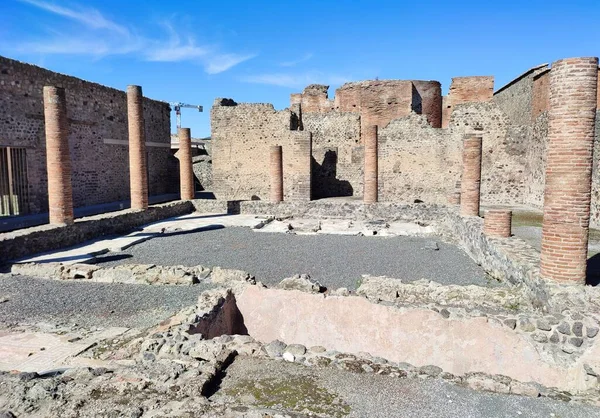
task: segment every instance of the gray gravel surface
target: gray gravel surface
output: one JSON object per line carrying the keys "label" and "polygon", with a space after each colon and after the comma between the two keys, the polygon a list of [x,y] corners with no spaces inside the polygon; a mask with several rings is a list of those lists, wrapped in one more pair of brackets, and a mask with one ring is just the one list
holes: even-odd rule
{"label": "gray gravel surface", "polygon": [[182,286],[162,286],[67,282],[32,278],[21,276],[0,275],[0,300],[9,299],[0,304],[0,323],[34,324],[40,322],[77,324],[85,328],[116,326],[135,328],[144,328],[152,326],[169,317],[186,306],[195,305],[199,294],[209,286],[204,285]]}
{"label": "gray gravel surface", "polygon": [[451,417],[472,418],[536,417],[587,418],[600,417],[600,408],[574,403],[566,403],[545,398],[535,398],[479,392],[448,383],[439,379],[402,379],[372,374],[357,374],[329,367],[323,368],[308,367],[280,361],[254,359],[247,357],[238,357],[229,368],[219,390],[210,400],[217,402],[238,402],[260,406],[277,404],[284,393],[289,411],[297,403],[297,410],[307,406],[318,412],[322,406],[330,412],[327,416],[338,416],[335,411],[341,416],[348,412],[350,417],[394,417],[439,418]]}
{"label": "gray gravel surface", "polygon": [[[134,246],[120,254],[111,254],[97,259],[99,264],[105,266],[126,263],[151,263],[161,265],[202,265],[212,267],[216,266],[244,270],[256,276],[259,280],[271,285],[295,274],[307,273],[326,287],[333,288],[346,287],[354,290],[362,274],[384,275],[409,281],[425,278],[445,284],[477,285],[491,285],[484,271],[459,248],[432,238],[408,237],[375,237],[328,235],[301,235],[254,232],[249,228],[229,227],[222,229],[208,231],[166,235],[152,239]],[[431,243],[437,243],[439,250],[430,249]]]}

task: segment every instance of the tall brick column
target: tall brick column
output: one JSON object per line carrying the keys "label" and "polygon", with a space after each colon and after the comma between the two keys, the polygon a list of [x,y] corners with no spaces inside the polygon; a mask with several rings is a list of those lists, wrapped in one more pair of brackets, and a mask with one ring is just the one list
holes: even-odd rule
{"label": "tall brick column", "polygon": [[464,139],[463,148],[463,169],[461,183],[460,214],[464,216],[479,216],[480,200],[481,167],[482,147],[482,137],[474,135],[466,135]]}
{"label": "tall brick column", "polygon": [[595,125],[598,66],[598,58],[569,58],[553,63],[550,74],[549,120],[548,143],[545,184],[540,273],[543,278],[561,281],[585,283],[588,246],[590,211],[592,163]]}
{"label": "tall brick column", "polygon": [[311,167],[312,161],[312,133],[307,131],[294,131],[291,143],[290,153],[286,153],[286,160],[285,164],[286,170],[286,182],[289,181],[288,194],[290,201],[311,201],[311,191],[312,171]]}
{"label": "tall brick column", "polygon": [[378,133],[376,124],[366,127],[364,139],[364,195],[363,197],[364,203],[374,203],[378,201]]}
{"label": "tall brick column", "polygon": [[181,200],[191,200],[195,198],[194,177],[192,164],[191,147],[191,133],[190,128],[178,128],[179,149],[177,153],[177,156],[179,160],[180,178],[180,196]]}
{"label": "tall brick column", "polygon": [[275,145],[270,147],[270,198],[271,202],[279,202],[283,201],[283,163],[282,146]]}
{"label": "tall brick column", "polygon": [[43,90],[46,144],[49,211],[49,224],[70,224],[74,221],[71,177],[71,165],[68,138],[68,123],[66,111],[66,104],[65,89],[52,86],[45,86]]}
{"label": "tall brick column", "polygon": [[143,112],[143,103],[142,87],[131,85],[127,87],[127,97],[129,140],[130,189],[131,201],[131,209],[144,210],[148,208],[148,191],[146,159],[145,130]]}

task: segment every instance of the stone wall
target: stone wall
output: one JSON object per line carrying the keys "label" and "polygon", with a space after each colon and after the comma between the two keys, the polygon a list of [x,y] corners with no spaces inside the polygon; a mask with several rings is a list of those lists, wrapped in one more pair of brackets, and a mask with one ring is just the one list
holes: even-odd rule
{"label": "stone wall", "polygon": [[396,201],[411,203],[418,200],[430,203],[445,203],[448,195],[454,191],[456,182],[460,180],[461,172],[461,154],[462,144],[458,136],[444,130],[433,128],[429,125],[424,116],[414,114],[393,121],[386,127],[379,130],[379,197],[381,201]]}
{"label": "stone wall", "polygon": [[304,130],[312,133],[312,194],[314,199],[337,196],[361,196],[363,183],[363,148],[359,141],[361,128],[360,115],[349,112],[307,113],[302,113],[302,122]]}
{"label": "stone wall", "polygon": [[[310,150],[304,147],[307,143],[306,135],[310,132],[291,131],[292,120],[298,116],[288,109],[277,112],[271,104],[238,104],[229,99],[216,99],[211,111],[211,125],[213,173],[213,192],[218,199],[231,200],[268,200],[270,183],[268,170],[270,145],[281,145],[283,149],[284,181],[284,198],[297,198],[299,191],[295,180],[301,175],[306,176],[310,174]],[[307,190],[301,190],[305,194],[310,194],[310,183],[307,183]],[[300,152],[306,153],[306,158],[300,160]]]}
{"label": "stone wall", "polygon": [[[6,58],[0,56],[0,146],[26,147],[27,171],[31,214],[48,211],[46,161],[42,89],[46,84],[66,88],[67,114],[69,121],[69,138],[72,167],[73,198],[75,207],[91,205],[129,199],[129,182],[123,180],[129,177],[127,116],[126,97],[125,92]],[[149,194],[155,195],[178,192],[178,166],[170,148],[170,106],[166,103],[144,98],[144,111],[148,158]]]}

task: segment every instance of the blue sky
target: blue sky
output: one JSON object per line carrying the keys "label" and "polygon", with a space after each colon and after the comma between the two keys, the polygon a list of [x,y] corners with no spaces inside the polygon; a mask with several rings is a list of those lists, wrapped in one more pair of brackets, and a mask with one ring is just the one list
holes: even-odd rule
{"label": "blue sky", "polygon": [[300,92],[305,85],[313,83],[331,84],[330,95],[345,81],[380,78],[439,80],[446,92],[452,76],[495,75],[497,88],[534,65],[572,56],[596,56],[600,54],[600,1],[592,0],[448,1],[421,0],[417,2],[340,0],[265,1],[139,0],[0,0],[0,55],[42,66],[46,68],[121,89],[130,84],[142,85],[146,96],[156,99],[205,105],[205,114],[183,109],[183,125],[191,127],[193,137],[207,136],[210,132],[209,110],[215,97],[231,97],[237,101],[273,103],[277,109],[288,107],[290,93]]}

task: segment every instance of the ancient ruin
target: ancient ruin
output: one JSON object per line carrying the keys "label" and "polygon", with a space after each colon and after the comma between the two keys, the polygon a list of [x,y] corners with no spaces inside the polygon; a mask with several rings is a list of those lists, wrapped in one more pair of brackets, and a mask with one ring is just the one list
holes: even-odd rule
{"label": "ancient ruin", "polygon": [[[428,404],[437,416],[501,416],[509,404],[528,416],[597,416],[600,412],[600,294],[597,256],[600,251],[599,92],[598,58],[569,58],[533,67],[498,89],[492,76],[454,77],[445,96],[439,81],[371,80],[343,84],[330,99],[328,86],[314,84],[290,96],[290,106],[280,111],[265,103],[237,103],[234,98],[216,98],[211,109],[211,140],[196,141],[187,127],[170,136],[169,104],[144,97],[140,86],[131,85],[123,92],[0,57],[0,185],[4,232],[0,234],[0,371],[0,411],[6,416],[414,416],[414,405]],[[483,411],[487,401],[503,406]]]}

